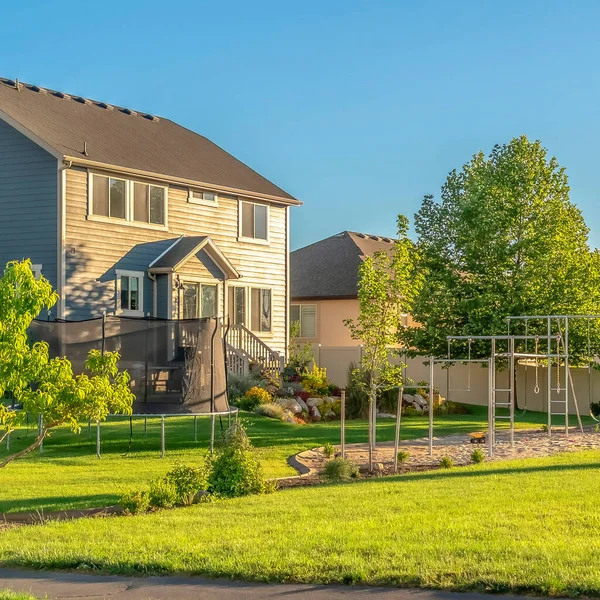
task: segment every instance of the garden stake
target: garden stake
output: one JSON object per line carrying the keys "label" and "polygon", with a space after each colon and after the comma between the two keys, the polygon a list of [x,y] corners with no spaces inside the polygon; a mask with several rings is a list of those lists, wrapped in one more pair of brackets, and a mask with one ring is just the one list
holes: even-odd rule
{"label": "garden stake", "polygon": [[397,473],[399,444],[401,421],[402,402],[403,392],[403,386],[400,385],[398,395],[397,411],[396,420],[395,437],[394,448],[394,472]]}
{"label": "garden stake", "polygon": [[161,414],[161,458],[164,458],[165,454],[165,416]]}
{"label": "garden stake", "polygon": [[97,458],[101,458],[101,438],[100,427],[100,423],[101,422],[97,421],[96,426],[97,431],[96,434],[96,452]]}
{"label": "garden stake", "polygon": [[341,457],[345,459],[345,414],[346,394],[346,390],[342,388],[341,393],[341,405],[340,409],[341,423],[340,422],[341,428]]}

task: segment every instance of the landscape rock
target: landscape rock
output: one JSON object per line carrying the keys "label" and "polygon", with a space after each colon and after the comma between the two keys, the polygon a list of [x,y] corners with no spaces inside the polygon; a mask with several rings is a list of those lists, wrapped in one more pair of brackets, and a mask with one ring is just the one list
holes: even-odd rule
{"label": "landscape rock", "polygon": [[395,419],[396,417],[397,416],[390,413],[378,413],[377,416],[378,419],[387,419],[385,418]]}
{"label": "landscape rock", "polygon": [[309,405],[309,413],[311,417],[315,420],[320,420],[322,416],[320,411],[318,407],[314,405]]}
{"label": "landscape rock", "polygon": [[298,404],[303,412],[308,412],[308,407],[306,403],[302,398],[298,397],[295,398],[295,399]]}
{"label": "landscape rock", "polygon": [[277,402],[283,409],[287,410],[296,415],[301,414],[303,409],[302,406],[298,400],[294,398],[280,398]]}

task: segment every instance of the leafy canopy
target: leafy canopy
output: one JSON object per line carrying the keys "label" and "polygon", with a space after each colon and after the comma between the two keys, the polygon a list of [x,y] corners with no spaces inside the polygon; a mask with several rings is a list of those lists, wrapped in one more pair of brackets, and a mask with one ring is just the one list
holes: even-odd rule
{"label": "leafy canopy", "polygon": [[44,307],[50,309],[56,302],[58,297],[47,280],[43,277],[36,279],[32,273],[30,260],[8,263],[4,275],[0,280],[0,396],[11,392],[16,401],[22,405],[22,410],[17,412],[0,403],[0,427],[5,431],[0,437],[0,443],[18,424],[20,419],[27,413],[42,418],[43,427],[40,434],[33,444],[24,450],[9,457],[0,463],[0,467],[36,448],[43,440],[50,429],[65,424],[69,425],[77,433],[83,420],[102,421],[110,413],[130,414],[134,397],[129,388],[129,373],[118,369],[119,353],[90,350],[85,366],[87,372],[75,376],[69,359],[62,357],[49,358],[49,345],[45,342],[29,343],[27,330],[33,320]]}
{"label": "leafy canopy", "polygon": [[[506,332],[506,316],[533,314],[572,314],[599,313],[600,260],[597,252],[590,252],[588,245],[588,230],[580,210],[570,201],[567,174],[554,157],[550,159],[539,141],[531,142],[523,135],[503,145],[496,145],[487,157],[480,151],[459,171],[453,170],[442,187],[440,202],[427,195],[415,218],[419,255],[419,269],[424,279],[414,303],[412,315],[419,325],[403,332],[403,340],[419,353],[441,355],[447,351],[446,335],[486,335]],[[571,340],[582,353],[585,336],[580,323],[571,332]],[[487,354],[490,349],[482,343],[474,346],[474,353]],[[536,333],[536,324],[532,322],[529,333]],[[539,323],[539,334],[544,332]]]}

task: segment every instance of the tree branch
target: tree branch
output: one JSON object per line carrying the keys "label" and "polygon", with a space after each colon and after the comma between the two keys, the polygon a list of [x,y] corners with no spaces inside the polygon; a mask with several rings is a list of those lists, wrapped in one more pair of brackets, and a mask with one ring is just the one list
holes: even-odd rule
{"label": "tree branch", "polygon": [[0,444],[15,430],[13,429],[8,429],[0,438]]}
{"label": "tree branch", "polygon": [[35,441],[28,447],[8,457],[0,464],[1,469],[14,460],[20,458],[25,455],[39,447],[45,438],[48,431],[49,427],[44,427],[41,433]]}

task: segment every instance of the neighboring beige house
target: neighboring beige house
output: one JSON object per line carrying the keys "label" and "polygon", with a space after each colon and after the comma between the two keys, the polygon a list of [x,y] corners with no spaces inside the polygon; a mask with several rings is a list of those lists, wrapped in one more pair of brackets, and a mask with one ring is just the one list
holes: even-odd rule
{"label": "neighboring beige house", "polygon": [[394,240],[387,237],[345,231],[297,250],[291,253],[291,295],[290,320],[300,322],[300,336],[302,340],[326,347],[343,347],[360,346],[360,341],[351,338],[349,329],[344,324],[344,319],[356,319],[358,315],[358,271],[365,258],[381,250],[388,251],[393,248]]}
{"label": "neighboring beige house", "polygon": [[51,317],[78,320],[109,314],[177,319],[218,316],[235,326],[230,339],[240,359],[282,358],[286,351],[289,333],[289,208],[302,203],[207,139],[165,118],[7,79],[0,79],[0,262],[28,257],[56,288],[61,298]]}

